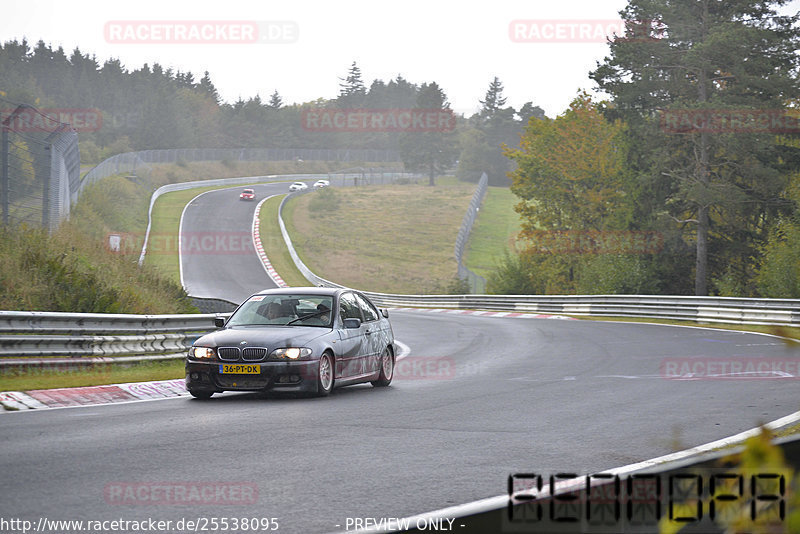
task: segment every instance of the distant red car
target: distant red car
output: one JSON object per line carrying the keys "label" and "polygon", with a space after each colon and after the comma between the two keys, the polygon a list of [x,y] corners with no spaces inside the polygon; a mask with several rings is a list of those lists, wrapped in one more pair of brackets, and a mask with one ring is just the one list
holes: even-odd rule
{"label": "distant red car", "polygon": [[239,195],[240,200],[254,200],[255,198],[255,193],[253,189],[244,189],[240,195],[240,197]]}

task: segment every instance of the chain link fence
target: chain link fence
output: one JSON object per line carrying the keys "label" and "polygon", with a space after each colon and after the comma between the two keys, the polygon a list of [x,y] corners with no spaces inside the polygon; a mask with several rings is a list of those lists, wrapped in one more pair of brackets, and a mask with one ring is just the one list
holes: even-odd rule
{"label": "chain link fence", "polygon": [[31,106],[22,104],[0,110],[0,210],[3,224],[17,226],[23,224],[42,227],[50,231],[55,230],[63,219],[68,218],[73,195],[77,194],[80,184],[80,157],[78,147],[78,134],[69,124],[57,121],[57,116],[43,113]]}
{"label": "chain link fence", "polygon": [[200,149],[168,149],[148,150],[119,154],[105,160],[89,171],[84,177],[80,185],[80,189],[107,177],[120,174],[131,174],[148,178],[152,164],[164,164],[184,162],[219,161],[304,161],[369,162],[401,162],[399,152],[392,150],[364,149],[309,149],[287,148],[243,148],[237,149],[204,148]]}
{"label": "chain link fence", "polygon": [[427,181],[427,176],[420,173],[410,173],[404,171],[402,165],[394,167],[355,167],[336,171],[328,173],[328,178],[332,185],[341,186],[391,185],[417,183],[423,180]]}
{"label": "chain link fence", "polygon": [[458,264],[458,277],[463,280],[467,280],[471,294],[480,294],[485,293],[486,279],[469,270],[463,263],[463,254],[480,207],[488,187],[488,175],[484,172],[480,179],[467,211],[464,217],[456,240],[454,254]]}

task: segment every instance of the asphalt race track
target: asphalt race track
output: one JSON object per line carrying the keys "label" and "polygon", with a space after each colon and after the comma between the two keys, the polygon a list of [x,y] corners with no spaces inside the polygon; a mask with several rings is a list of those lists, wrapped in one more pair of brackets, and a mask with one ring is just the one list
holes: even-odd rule
{"label": "asphalt race track", "polygon": [[[796,378],[671,379],[664,374],[690,357],[710,361],[799,362],[800,350],[772,337],[728,331],[651,325],[546,319],[493,318],[439,313],[394,311],[391,315],[396,337],[412,350],[398,365],[395,382],[387,389],[358,386],[336,390],[327,398],[278,398],[228,392],[206,401],[183,398],[101,406],[0,414],[0,468],[4,483],[0,505],[0,517],[39,520],[208,520],[212,518],[277,518],[280,532],[310,533],[344,531],[348,518],[403,517],[504,494],[509,473],[591,473],[640,461],[728,436],[799,410]],[[208,503],[174,503],[151,492],[121,504],[114,494],[127,488],[194,487],[203,484],[234,484],[253,498],[243,499],[220,493]],[[264,273],[243,260],[225,264],[238,286],[218,279],[218,287],[240,291],[267,287]],[[219,216],[197,217],[226,229]],[[236,212],[217,198],[215,211]]]}

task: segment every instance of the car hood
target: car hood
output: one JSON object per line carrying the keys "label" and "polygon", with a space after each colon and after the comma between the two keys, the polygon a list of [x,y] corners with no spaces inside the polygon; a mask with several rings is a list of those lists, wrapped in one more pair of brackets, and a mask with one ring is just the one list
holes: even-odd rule
{"label": "car hood", "polygon": [[294,346],[306,346],[316,339],[333,331],[329,328],[302,326],[237,326],[216,331],[200,337],[193,345],[200,346],[240,346],[241,341],[246,341],[246,345],[272,348]]}

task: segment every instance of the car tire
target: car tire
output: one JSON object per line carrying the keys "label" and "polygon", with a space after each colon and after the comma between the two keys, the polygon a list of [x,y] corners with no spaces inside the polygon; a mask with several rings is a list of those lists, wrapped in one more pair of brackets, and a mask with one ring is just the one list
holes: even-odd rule
{"label": "car tire", "polygon": [[201,400],[209,399],[211,398],[214,392],[211,391],[193,390],[190,389],[189,392],[191,396],[197,399],[203,399]]}
{"label": "car tire", "polygon": [[386,387],[391,383],[394,373],[394,363],[395,365],[394,357],[391,350],[387,347],[381,355],[379,378],[371,383],[374,387]]}
{"label": "car tire", "polygon": [[329,395],[333,388],[334,384],[334,361],[332,355],[328,352],[324,352],[320,358],[317,376],[317,395],[323,397]]}

